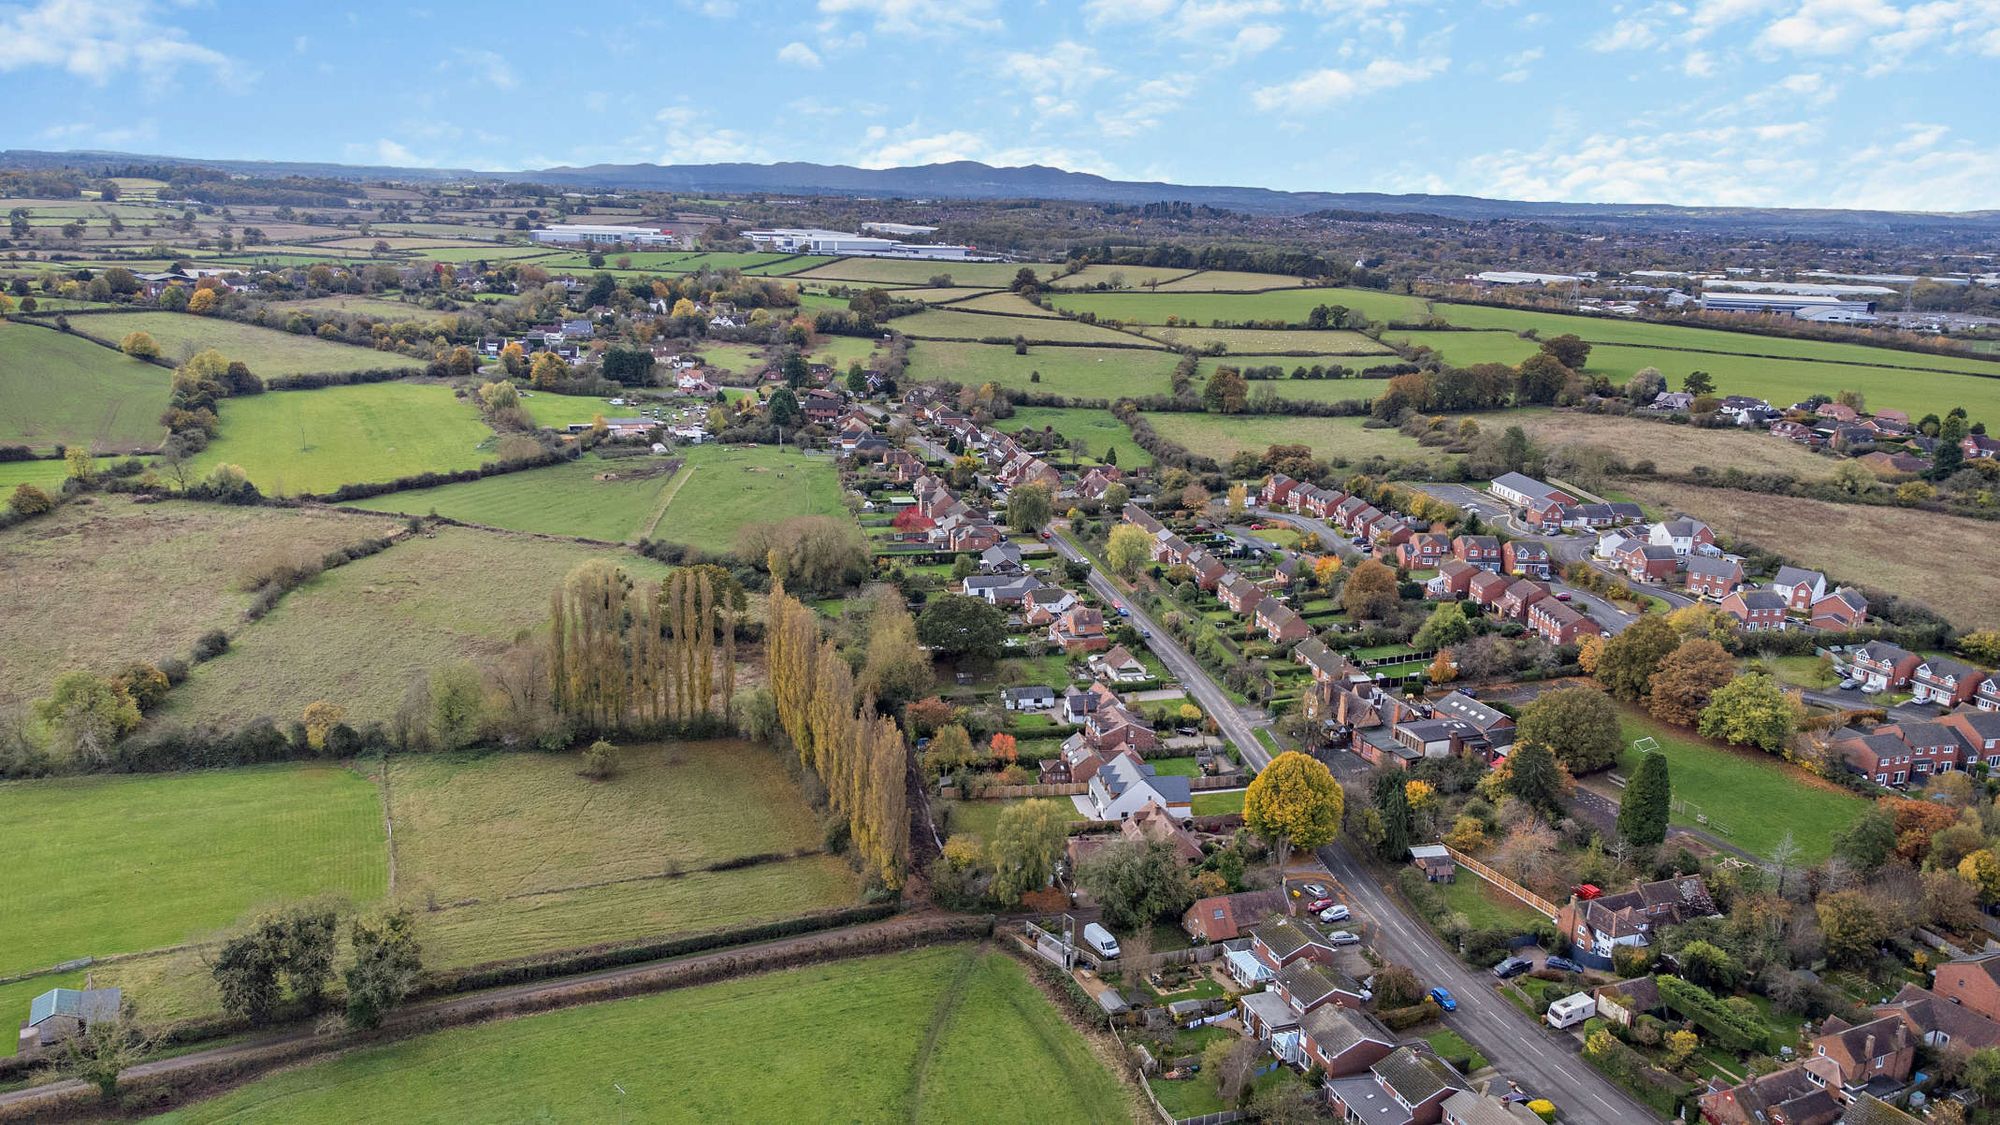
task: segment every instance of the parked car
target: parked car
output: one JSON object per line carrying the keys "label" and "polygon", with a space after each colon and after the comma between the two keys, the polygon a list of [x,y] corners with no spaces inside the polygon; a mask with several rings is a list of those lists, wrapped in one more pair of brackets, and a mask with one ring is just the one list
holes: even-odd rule
{"label": "parked car", "polygon": [[1306,907],[1309,912],[1318,913],[1336,905],[1336,900],[1330,897],[1323,896],[1310,901]]}
{"label": "parked car", "polygon": [[1493,974],[1500,979],[1509,979],[1529,971],[1534,967],[1532,961],[1526,959],[1509,956],[1493,967]]}
{"label": "parked car", "polygon": [[1328,937],[1329,943],[1336,947],[1358,945],[1361,941],[1360,936],[1345,930],[1332,932]]}
{"label": "parked car", "polygon": [[1456,1000],[1446,988],[1440,986],[1431,988],[1428,993],[1429,997],[1445,1012],[1452,1012],[1456,1010],[1457,1006]]}
{"label": "parked car", "polygon": [[1318,916],[1320,922],[1329,924],[1346,921],[1351,917],[1350,909],[1345,905],[1336,903],[1321,910]]}
{"label": "parked car", "polygon": [[1561,602],[1568,602],[1572,600],[1573,595],[1567,591],[1559,591],[1554,594],[1555,599]]}
{"label": "parked car", "polygon": [[1573,973],[1581,973],[1585,970],[1580,964],[1568,958],[1559,956],[1549,956],[1544,963],[1546,968]]}
{"label": "parked car", "polygon": [[1308,882],[1298,886],[1297,891],[1316,899],[1328,897],[1329,893],[1328,888],[1323,884],[1316,882]]}
{"label": "parked car", "polygon": [[1841,681],[1839,685],[1841,690],[1853,690],[1859,686],[1861,681],[1853,678],[1849,678]]}

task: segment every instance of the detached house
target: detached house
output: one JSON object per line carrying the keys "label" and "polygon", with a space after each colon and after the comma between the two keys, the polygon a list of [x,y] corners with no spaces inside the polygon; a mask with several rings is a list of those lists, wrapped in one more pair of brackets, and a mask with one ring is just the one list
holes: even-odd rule
{"label": "detached house", "polygon": [[1432,599],[1460,598],[1466,595],[1474,578],[1479,575],[1493,573],[1456,559],[1447,559],[1438,567],[1438,574],[1425,582],[1425,597]]}
{"label": "detached house", "polygon": [[1814,603],[1826,595],[1826,581],[1823,573],[1790,566],[1781,566],[1770,585],[1770,590],[1783,599],[1787,610],[1803,613],[1809,611]]}
{"label": "detached house", "polygon": [[1096,652],[1109,646],[1102,613],[1097,609],[1079,604],[1064,612],[1050,625],[1048,635],[1050,642],[1059,646],[1067,653]]}
{"label": "detached house", "polygon": [[1558,647],[1578,643],[1584,636],[1604,636],[1604,630],[1593,620],[1567,603],[1553,598],[1544,598],[1530,605],[1527,617],[1528,627],[1548,643]]}
{"label": "detached house", "polygon": [[1381,1123],[1385,1125],[1433,1125],[1443,1120],[1445,1102],[1467,1086],[1463,1078],[1441,1060],[1405,1045],[1373,1065],[1367,1073],[1346,1078],[1330,1078],[1326,1083],[1327,1098],[1336,1117],[1347,1122]]}
{"label": "detached house", "polygon": [[1182,927],[1195,941],[1218,942],[1235,940],[1268,917],[1284,910],[1282,892],[1274,890],[1258,890],[1198,899],[1183,913]]}
{"label": "detached house", "polygon": [[1809,620],[1813,627],[1828,631],[1853,631],[1867,622],[1868,600],[1858,591],[1842,587],[1817,600],[1811,605]]}
{"label": "detached house", "polygon": [[[1513,580],[1501,575],[1482,572],[1471,577],[1467,589],[1467,599],[1482,609],[1491,608],[1497,604]],[[1521,578],[1520,581],[1532,581],[1532,578]]]}
{"label": "detached house", "polygon": [[1273,508],[1288,505],[1290,496],[1299,483],[1286,474],[1273,474],[1264,483],[1258,494],[1260,505]]}
{"label": "detached house", "polygon": [[1689,518],[1679,518],[1652,525],[1648,533],[1647,542],[1657,546],[1670,546],[1676,555],[1683,556],[1698,552],[1709,553],[1716,541],[1713,529],[1701,521]]}
{"label": "detached house", "polygon": [[1394,555],[1396,565],[1410,570],[1434,568],[1451,554],[1453,541],[1443,533],[1425,532],[1408,536],[1395,546]]}
{"label": "detached house", "polygon": [[1750,631],[1782,629],[1785,625],[1786,607],[1785,598],[1770,590],[1745,590],[1740,589],[1725,597],[1720,604],[1720,610],[1737,620],[1743,629]]}
{"label": "detached house", "polygon": [[1573,948],[1573,956],[1588,967],[1609,969],[1612,950],[1618,946],[1648,947],[1657,928],[1715,914],[1715,907],[1700,876],[1693,875],[1641,884],[1622,893],[1592,897],[1574,896],[1558,911],[1557,928]]}
{"label": "detached house", "polygon": [[1853,651],[1851,658],[1852,673],[1862,681],[1862,686],[1873,689],[1901,688],[1908,683],[1923,660],[1918,655],[1886,641],[1877,640],[1868,642]]}
{"label": "detached house", "polygon": [[1547,547],[1543,543],[1532,541],[1510,541],[1502,547],[1502,570],[1507,574],[1536,579],[1547,580],[1552,577],[1551,561]]}
{"label": "detached house", "polygon": [[1149,804],[1158,804],[1175,818],[1186,819],[1192,815],[1189,779],[1181,776],[1162,776],[1155,773],[1154,767],[1139,760],[1135,754],[1123,753],[1105,762],[1090,780],[1085,798],[1091,806],[1093,817],[1098,820],[1118,821],[1137,814]]}
{"label": "detached house", "polygon": [[1131,683],[1143,681],[1149,678],[1150,674],[1146,667],[1122,645],[1117,645],[1102,654],[1090,657],[1087,664],[1101,680],[1117,683]]}
{"label": "detached house", "polygon": [[1812,1042],[1802,1068],[1840,1102],[1850,1102],[1866,1092],[1887,1100],[1896,1098],[1907,1084],[1916,1058],[1916,1041],[1902,1021],[1894,1017],[1880,1017],[1858,1025],[1849,1025],[1837,1016],[1829,1016]]}
{"label": "detached house", "polygon": [[1613,565],[1634,581],[1652,583],[1665,583],[1678,572],[1684,553],[1677,551],[1669,545],[1628,541],[1613,557]]}
{"label": "detached house", "polygon": [[1716,557],[1701,556],[1688,558],[1686,585],[1688,594],[1720,600],[1736,590],[1742,583],[1744,576],[1741,565],[1735,561]]}
{"label": "detached house", "polygon": [[1913,674],[1911,680],[1912,700],[1919,703],[1930,702],[1946,709],[1971,700],[1987,677],[1987,672],[1968,664],[1944,657],[1932,657],[1921,663]]}
{"label": "detached house", "polygon": [[1496,602],[1497,611],[1503,619],[1525,621],[1529,606],[1550,596],[1545,587],[1529,579],[1517,579],[1506,587]]}
{"label": "detached house", "polygon": [[1961,760],[1968,764],[1982,762],[1991,768],[2000,769],[2000,713],[1981,710],[1957,712],[1941,717],[1936,724],[1950,729],[1958,736],[1962,751]]}
{"label": "detached house", "polygon": [[1484,570],[1497,572],[1502,568],[1503,550],[1497,537],[1489,535],[1459,535],[1451,541],[1451,555],[1460,561]]}

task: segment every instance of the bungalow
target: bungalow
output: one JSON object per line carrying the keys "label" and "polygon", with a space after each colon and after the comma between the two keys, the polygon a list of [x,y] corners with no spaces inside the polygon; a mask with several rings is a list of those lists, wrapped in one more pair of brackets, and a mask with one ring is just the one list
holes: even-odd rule
{"label": "bungalow", "polygon": [[1271,597],[1258,601],[1255,610],[1255,624],[1264,630],[1271,643],[1280,644],[1301,640],[1311,635],[1312,630],[1309,624],[1290,607]]}
{"label": "bungalow", "polygon": [[1446,559],[1439,566],[1437,574],[1425,583],[1425,597],[1432,599],[1462,598],[1466,595],[1474,578],[1479,575],[1493,573],[1457,559]]}
{"label": "bungalow", "polygon": [[1530,604],[1527,616],[1527,626],[1550,645],[1559,646],[1576,644],[1585,636],[1604,636],[1604,630],[1593,620],[1568,604],[1554,598],[1545,598]]}
{"label": "bungalow", "polygon": [[1048,635],[1050,642],[1059,646],[1067,653],[1094,652],[1108,647],[1110,643],[1106,633],[1102,613],[1097,609],[1079,604],[1064,612],[1050,625]]}
{"label": "bungalow", "polygon": [[1988,434],[1970,434],[1961,440],[1960,447],[1964,458],[1969,460],[1992,459],[2000,458],[2000,439]]}
{"label": "bungalow", "polygon": [[1930,702],[1946,708],[1954,707],[1971,699],[1987,676],[1985,671],[1968,664],[1948,658],[1932,657],[1920,664],[1911,677],[1912,700],[1919,703]]}
{"label": "bungalow", "polygon": [[1130,683],[1141,682],[1151,677],[1148,669],[1122,645],[1116,645],[1104,653],[1089,657],[1087,663],[1091,670],[1100,680],[1116,683]]}
{"label": "bungalow", "polygon": [[1200,898],[1183,913],[1182,927],[1196,942],[1219,942],[1235,940],[1268,917],[1284,911],[1283,893],[1275,890],[1260,890]]}
{"label": "bungalow", "polygon": [[1655,980],[1651,975],[1619,981],[1597,987],[1591,994],[1597,1005],[1597,1013],[1608,1022],[1631,1028],[1639,1016],[1658,1012],[1664,1005]]}
{"label": "bungalow", "polygon": [[980,573],[991,575],[1009,575],[1020,574],[1023,570],[1023,558],[1021,548],[1010,540],[995,545],[982,552],[978,561]]}
{"label": "bungalow", "polygon": [[1860,646],[1851,653],[1851,667],[1854,675],[1862,681],[1862,686],[1875,689],[1899,688],[1907,684],[1922,661],[1921,656],[1886,641],[1874,640]]}
{"label": "bungalow", "polygon": [[1715,906],[1700,875],[1690,875],[1636,885],[1632,890],[1587,898],[1578,893],[1557,911],[1557,929],[1571,945],[1576,959],[1593,968],[1609,968],[1613,948],[1620,946],[1647,947],[1656,928],[1716,914]]}
{"label": "bungalow", "polygon": [[961,591],[967,596],[979,598],[997,606],[1019,606],[1028,593],[1043,586],[1041,580],[1031,575],[1017,574],[992,574],[988,575],[972,575],[964,578]]}
{"label": "bungalow", "polygon": [[1613,565],[1635,582],[1665,583],[1678,572],[1683,555],[1670,546],[1661,544],[1629,542],[1614,556]]}
{"label": "bungalow", "polygon": [[1737,619],[1742,628],[1751,631],[1782,629],[1785,625],[1785,600],[1772,590],[1750,589],[1738,589],[1725,597],[1720,604],[1721,611]]}
{"label": "bungalow", "polygon": [[1219,600],[1238,616],[1250,616],[1264,596],[1263,590],[1254,583],[1232,571],[1221,582],[1217,591]]}
{"label": "bungalow", "polygon": [[[1453,540],[1444,534],[1436,532],[1425,532],[1407,536],[1393,548],[1396,565],[1409,570],[1434,568],[1454,552]],[[1497,569],[1497,558],[1495,564],[1492,569]]]}
{"label": "bungalow", "polygon": [[1325,1090],[1334,1115],[1338,1120],[1389,1125],[1434,1125],[1443,1119],[1443,1104],[1467,1084],[1447,1063],[1405,1045],[1373,1065],[1366,1074],[1326,1079]]}
{"label": "bungalow", "polygon": [[1907,453],[1876,450],[1856,458],[1857,462],[1863,465],[1879,476],[1889,478],[1908,476],[1922,473],[1930,467],[1930,462]]}
{"label": "bungalow", "polygon": [[1662,391],[1657,394],[1649,406],[1652,410],[1666,412],[1686,412],[1690,410],[1695,396],[1688,392],[1680,392]]}
{"label": "bungalow", "polygon": [[1684,556],[1713,547],[1716,541],[1713,529],[1701,521],[1684,517],[1654,524],[1649,530],[1647,540],[1651,544],[1672,547],[1676,555]]}
{"label": "bungalow", "polygon": [[1549,596],[1546,587],[1529,579],[1521,578],[1510,583],[1496,602],[1498,616],[1508,620],[1525,620],[1529,606]]}
{"label": "bungalow", "polygon": [[1497,537],[1489,535],[1461,535],[1451,539],[1451,554],[1455,558],[1479,569],[1498,572],[1502,567],[1504,556],[1502,547]]}
{"label": "bungalow", "polygon": [[1866,597],[1856,590],[1841,587],[1814,602],[1811,607],[1809,621],[1814,628],[1829,631],[1852,631],[1866,623],[1868,604]]}
{"label": "bungalow", "polygon": [[1108,760],[1089,781],[1085,797],[1095,820],[1120,821],[1141,812],[1149,803],[1159,805],[1175,818],[1186,819],[1192,815],[1190,786],[1188,777],[1158,775],[1152,766],[1141,761],[1133,753],[1122,753]]}
{"label": "bungalow", "polygon": [[1041,711],[1053,709],[1056,705],[1057,697],[1053,689],[1045,685],[1027,685],[1003,688],[1000,694],[1004,709],[1008,711]]}
{"label": "bungalow", "polygon": [[1712,598],[1719,600],[1734,592],[1745,577],[1740,563],[1729,559],[1705,556],[1690,557],[1687,563],[1686,589],[1690,595]]}
{"label": "bungalow", "polygon": [[1165,844],[1184,866],[1198,863],[1204,856],[1200,843],[1173,814],[1160,804],[1150,803],[1119,824],[1120,834],[1127,841],[1142,845],[1156,843]]}
{"label": "bungalow", "polygon": [[[1511,580],[1503,575],[1481,572],[1470,579],[1467,589],[1467,599],[1483,609],[1494,606],[1511,584]],[[1535,576],[1530,575],[1519,580],[1527,581]],[[1510,543],[1509,548],[1515,546]]]}
{"label": "bungalow", "polygon": [[1542,579],[1545,584],[1552,575],[1548,558],[1548,545],[1523,538],[1513,538],[1500,548],[1500,572],[1526,579]]}
{"label": "bungalow", "polygon": [[1822,439],[1809,427],[1799,422],[1790,420],[1781,420],[1771,423],[1768,432],[1773,436],[1799,444],[1815,447],[1822,444]]}
{"label": "bungalow", "polygon": [[1494,478],[1489,487],[1490,493],[1511,507],[1524,508],[1535,502],[1559,498],[1565,504],[1574,504],[1578,499],[1549,484],[1516,472],[1509,472]]}
{"label": "bungalow", "polygon": [[1973,710],[1957,712],[1941,717],[1937,724],[1951,729],[1957,736],[1961,744],[1961,759],[1969,765],[1976,762],[1985,764],[1991,768],[2000,768],[2000,714],[1988,711]]}
{"label": "bungalow", "polygon": [[1267,507],[1287,506],[1291,495],[1300,483],[1285,474],[1275,473],[1264,482],[1258,494],[1260,505]]}
{"label": "bungalow", "polygon": [[1594,503],[1574,505],[1564,509],[1560,516],[1560,526],[1566,529],[1590,530],[1608,528],[1640,518],[1636,505],[1625,504]]}
{"label": "bungalow", "polygon": [[1509,1100],[1489,1092],[1483,1087],[1478,1090],[1457,1089],[1442,1103],[1443,1125],[1537,1125],[1542,1119],[1519,1100]]}
{"label": "bungalow", "polygon": [[1786,565],[1780,567],[1769,588],[1784,600],[1786,610],[1796,612],[1807,612],[1815,602],[1826,595],[1826,579],[1822,573]]}

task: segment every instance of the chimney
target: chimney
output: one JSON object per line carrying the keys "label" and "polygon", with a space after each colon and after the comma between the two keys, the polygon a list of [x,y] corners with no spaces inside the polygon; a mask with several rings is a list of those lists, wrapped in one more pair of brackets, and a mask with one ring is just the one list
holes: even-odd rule
{"label": "chimney", "polygon": [[1871,1062],[1875,1057],[1876,1037],[1872,1032],[1865,1037],[1864,1044],[1864,1061]]}

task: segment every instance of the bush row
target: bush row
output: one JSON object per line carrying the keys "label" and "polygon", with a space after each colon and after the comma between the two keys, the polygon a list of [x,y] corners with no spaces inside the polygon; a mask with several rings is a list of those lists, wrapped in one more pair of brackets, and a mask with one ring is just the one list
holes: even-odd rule
{"label": "bush row", "polygon": [[478,480],[487,477],[553,465],[578,458],[582,451],[579,447],[569,446],[559,450],[546,450],[538,456],[516,460],[487,462],[476,468],[449,472],[426,472],[397,478],[384,482],[344,484],[330,492],[302,498],[335,504],[403,491]]}

